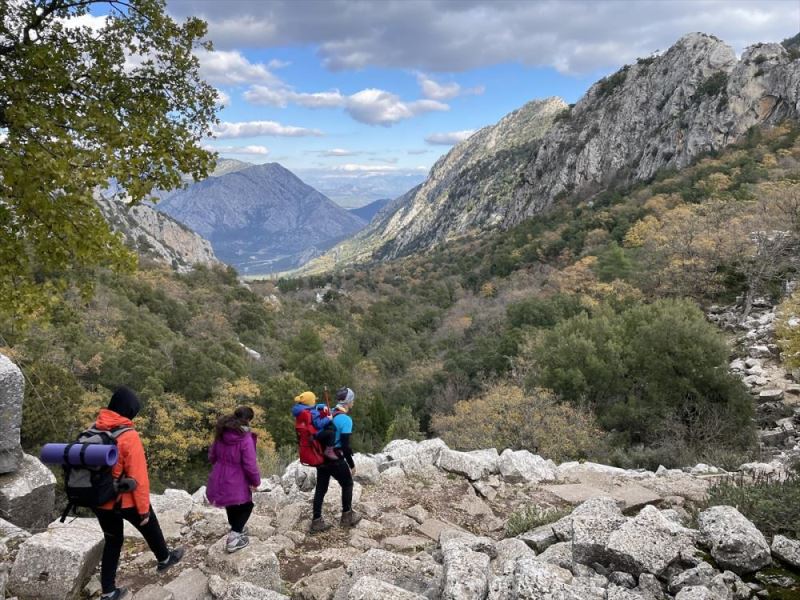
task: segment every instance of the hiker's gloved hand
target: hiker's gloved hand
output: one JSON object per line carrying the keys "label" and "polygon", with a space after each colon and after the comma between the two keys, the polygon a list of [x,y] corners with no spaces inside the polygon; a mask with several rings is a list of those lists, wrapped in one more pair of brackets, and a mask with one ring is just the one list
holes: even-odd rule
{"label": "hiker's gloved hand", "polygon": [[140,516],[141,520],[140,522],[140,526],[144,526],[148,524],[150,515],[149,513],[141,515]]}

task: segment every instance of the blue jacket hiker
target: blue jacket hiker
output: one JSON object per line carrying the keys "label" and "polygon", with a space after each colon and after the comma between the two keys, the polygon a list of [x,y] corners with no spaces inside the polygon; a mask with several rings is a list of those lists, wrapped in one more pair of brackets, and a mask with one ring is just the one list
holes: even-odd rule
{"label": "blue jacket hiker", "polygon": [[333,445],[337,456],[333,459],[327,457],[325,463],[317,467],[316,487],[313,502],[313,515],[310,532],[315,533],[325,531],[331,527],[322,519],[322,505],[329,486],[330,479],[334,478],[340,485],[342,490],[342,512],[340,524],[345,527],[351,527],[357,524],[362,518],[358,513],[352,510],[353,476],[355,472],[355,465],[350,440],[353,429],[353,420],[349,413],[354,403],[355,393],[349,388],[345,387],[338,390],[336,394],[337,403],[332,412],[332,422],[335,434]]}

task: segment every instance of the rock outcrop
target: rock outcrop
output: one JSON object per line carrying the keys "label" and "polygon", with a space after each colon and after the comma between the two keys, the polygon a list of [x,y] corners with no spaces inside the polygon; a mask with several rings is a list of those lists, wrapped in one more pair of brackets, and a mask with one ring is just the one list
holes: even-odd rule
{"label": "rock outcrop", "polygon": [[54,506],[54,493],[56,480],[52,473],[34,457],[23,454],[20,444],[20,429],[24,396],[24,378],[18,367],[4,355],[0,355],[0,468],[0,517],[20,527],[29,528],[45,526],[50,520]]}
{"label": "rock outcrop", "polygon": [[747,49],[738,60],[732,48],[713,36],[696,33],[684,36],[662,55],[641,60],[596,83],[572,108],[557,98],[533,102],[504,117],[498,124],[483,129],[455,147],[434,165],[426,182],[392,202],[363,232],[333,249],[328,255],[308,266],[308,272],[323,270],[332,266],[409,254],[462,234],[486,228],[512,226],[550,206],[560,194],[576,192],[588,197],[614,180],[624,183],[649,179],[661,168],[681,168],[701,153],[719,149],[741,138],[751,126],[768,125],[800,115],[800,64],[779,44],[758,44]]}
{"label": "rock outcrop", "polygon": [[95,199],[103,215],[113,229],[123,235],[127,244],[142,255],[169,266],[180,272],[189,271],[195,265],[209,265],[219,264],[209,241],[176,220],[144,204],[129,206],[124,202],[124,196],[101,193],[97,192]]}
{"label": "rock outcrop", "polygon": [[22,418],[22,401],[24,394],[24,380],[21,372],[17,366],[5,356],[0,353],[0,474],[13,472],[17,470],[22,460],[22,451],[20,443],[20,429]]}

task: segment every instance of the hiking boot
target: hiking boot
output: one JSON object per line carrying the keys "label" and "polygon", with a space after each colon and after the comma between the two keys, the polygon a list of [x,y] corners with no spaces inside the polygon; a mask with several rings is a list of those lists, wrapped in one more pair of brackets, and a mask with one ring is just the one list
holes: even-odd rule
{"label": "hiking boot", "polygon": [[117,588],[112,592],[107,593],[101,595],[101,600],[121,600],[128,595],[128,588]]}
{"label": "hiking boot", "polygon": [[312,534],[326,531],[332,527],[330,524],[326,523],[322,517],[318,518],[312,519],[311,523],[310,532]]}
{"label": "hiking boot", "polygon": [[234,532],[229,534],[226,542],[226,550],[228,553],[232,553],[244,548],[249,545],[249,537],[243,533],[241,534]]}
{"label": "hiking boot", "polygon": [[162,572],[168,569],[175,564],[179,562],[182,558],[184,554],[184,548],[177,548],[172,550],[166,560],[162,562],[158,562],[157,567],[157,571]]}
{"label": "hiking boot", "polygon": [[362,515],[352,510],[342,513],[340,524],[343,527],[352,527],[362,520]]}

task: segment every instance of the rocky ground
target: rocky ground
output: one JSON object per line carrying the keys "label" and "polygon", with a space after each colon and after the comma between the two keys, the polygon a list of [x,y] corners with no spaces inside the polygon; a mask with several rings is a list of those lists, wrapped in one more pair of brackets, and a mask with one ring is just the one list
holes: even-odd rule
{"label": "rocky ground", "polygon": [[[377,455],[357,457],[355,503],[365,517],[354,529],[335,528],[315,536],[307,534],[315,471],[293,462],[281,477],[270,478],[254,496],[256,507],[249,524],[251,546],[229,556],[223,549],[227,528],[224,511],[206,505],[202,488],[193,495],[176,489],[151,498],[170,543],[187,547],[185,560],[165,575],[157,576],[154,560],[133,531],[128,531],[119,582],[135,591],[134,600],[273,600],[290,597],[307,600],[406,599],[463,599],[586,598],[632,600],[675,598],[733,599],[768,596],[776,583],[799,592],[797,571],[800,567],[800,543],[778,536],[770,543],[733,507],[714,507],[693,520],[689,512],[719,475],[718,469],[702,465],[686,470],[631,471],[590,463],[552,463],[528,452],[483,450],[467,453],[452,451],[440,440],[393,442]],[[10,565],[8,592],[24,599],[97,597],[96,569],[103,540],[94,519],[78,519],[33,535],[4,522],[0,523],[0,560]],[[506,521],[514,512],[531,506],[564,517],[511,538],[506,536]],[[336,523],[339,491],[333,481],[325,505],[325,517]],[[780,463],[745,465],[746,472],[781,471]],[[781,571],[764,571],[779,564]]]}
{"label": "rocky ground", "polygon": [[[732,351],[734,358],[730,364],[731,371],[741,377],[753,396],[756,404],[756,416],[760,430],[759,439],[765,458],[774,458],[785,462],[800,457],[800,379],[800,373],[787,372],[781,360],[780,351],[775,339],[776,305],[764,298],[758,298],[754,303],[753,309],[746,319],[741,319],[741,311],[737,306],[727,307],[712,306],[708,314],[708,318],[733,335],[734,347]],[[800,327],[800,316],[788,319],[789,327]]]}

